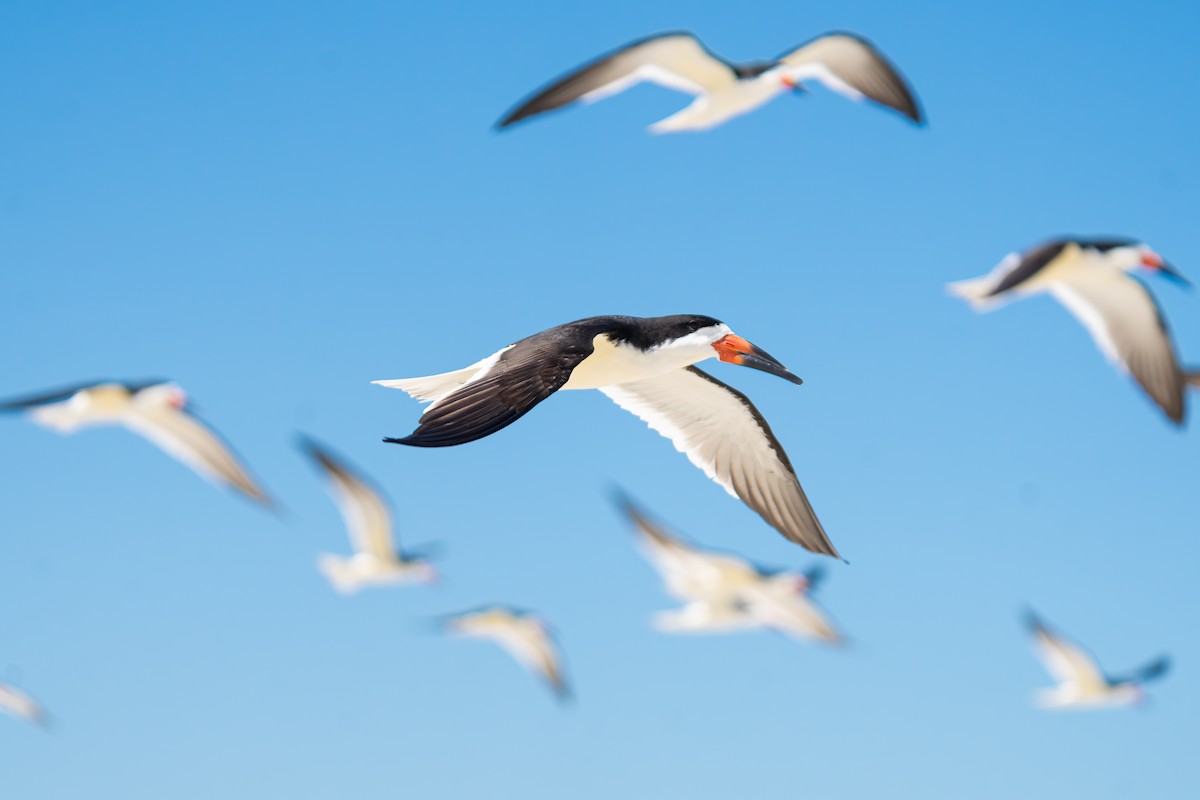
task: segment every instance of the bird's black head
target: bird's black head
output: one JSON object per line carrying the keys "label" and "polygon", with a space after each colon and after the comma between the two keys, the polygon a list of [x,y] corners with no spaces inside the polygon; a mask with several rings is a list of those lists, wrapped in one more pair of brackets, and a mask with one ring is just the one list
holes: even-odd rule
{"label": "bird's black head", "polygon": [[646,350],[689,336],[709,327],[715,330],[724,324],[717,319],[703,315],[690,315],[684,314],[647,318],[643,318],[623,332],[620,338],[639,349]]}

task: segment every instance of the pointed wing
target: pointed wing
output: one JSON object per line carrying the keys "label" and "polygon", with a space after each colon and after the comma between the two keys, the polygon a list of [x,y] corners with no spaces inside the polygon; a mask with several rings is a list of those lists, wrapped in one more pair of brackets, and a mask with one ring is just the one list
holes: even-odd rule
{"label": "pointed wing", "polygon": [[1124,684],[1128,683],[1141,684],[1162,678],[1170,669],[1170,659],[1166,656],[1160,656],[1159,658],[1131,672],[1112,679],[1112,684]]}
{"label": "pointed wing", "polygon": [[269,506],[271,501],[252,479],[228,446],[217,433],[187,411],[164,405],[137,402],[121,420],[127,427],[145,438],[210,481],[231,486],[245,494],[258,503]]}
{"label": "pointed wing", "polygon": [[693,95],[700,95],[735,82],[737,77],[729,65],[712,54],[689,33],[674,32],[639,40],[585,65],[558,79],[522,102],[497,124],[497,128],[504,128],[526,118],[562,107],[578,100],[589,102],[618,93],[639,83],[647,81]]}
{"label": "pointed wing", "polygon": [[826,571],[824,567],[820,565],[814,565],[803,572],[803,576],[807,582],[806,594],[811,594],[824,580],[826,576]]}
{"label": "pointed wing", "polygon": [[501,608],[489,608],[461,614],[449,619],[447,623],[450,630],[461,635],[492,640],[498,644],[525,668],[536,674],[548,683],[560,700],[568,697],[568,690],[561,667],[561,659],[554,641],[546,628],[535,620],[523,614],[515,614]]}
{"label": "pointed wing", "polygon": [[44,727],[48,724],[48,716],[45,711],[32,697],[11,685],[0,683],[0,711],[16,718]]}
{"label": "pointed wing", "polygon": [[1115,271],[1096,269],[1073,271],[1065,280],[1052,283],[1051,292],[1090,332],[1097,345],[1109,360],[1134,377],[1142,388],[1173,422],[1179,425],[1183,421],[1185,383],[1165,321],[1146,287],[1133,277]]}
{"label": "pointed wing", "polygon": [[1065,684],[1074,684],[1085,690],[1099,691],[1108,683],[1093,657],[1080,647],[1067,639],[1050,631],[1035,614],[1029,612],[1027,616],[1027,625],[1033,638],[1036,651],[1047,671],[1058,681]]}
{"label": "pointed wing", "polygon": [[393,539],[391,515],[383,498],[377,490],[309,438],[301,438],[301,446],[324,472],[329,480],[332,493],[347,526],[352,542],[356,549],[386,560],[395,558],[397,546]]}
{"label": "pointed wing", "polygon": [[801,487],[784,450],[761,415],[746,396],[693,366],[652,378],[601,388],[602,392],[667,438],[708,476],[745,503],[785,537],[813,552],[840,557],[818,520]]}
{"label": "pointed wing", "polygon": [[489,370],[427,408],[414,432],[405,438],[384,438],[386,442],[425,447],[453,446],[483,438],[511,424],[564,385],[575,367],[594,351],[591,338],[582,336],[570,341],[555,341],[552,346],[543,347],[531,342],[533,338],[501,352]]}
{"label": "pointed wing", "polygon": [[821,608],[802,593],[798,593],[786,586],[781,586],[766,579],[742,591],[741,596],[748,613],[764,625],[794,638],[814,638],[832,642],[838,641],[841,637]]}
{"label": "pointed wing", "polygon": [[61,402],[70,398],[80,391],[108,382],[109,381],[90,381],[74,385],[0,401],[0,411],[21,411],[40,406]]}
{"label": "pointed wing", "polygon": [[791,67],[790,74],[797,81],[808,79],[818,80],[829,88],[856,100],[866,97],[903,114],[915,122],[923,123],[923,115],[911,90],[898,70],[866,39],[852,33],[832,33],[816,38],[778,59]]}

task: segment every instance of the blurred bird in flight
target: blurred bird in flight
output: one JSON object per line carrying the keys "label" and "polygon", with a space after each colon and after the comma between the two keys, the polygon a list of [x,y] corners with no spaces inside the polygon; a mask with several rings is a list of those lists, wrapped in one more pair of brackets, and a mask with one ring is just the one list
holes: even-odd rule
{"label": "blurred bird in flight", "polygon": [[669,32],[637,40],[560,78],[523,101],[496,124],[501,129],[528,118],[575,103],[589,103],[611,96],[646,81],[696,97],[688,107],[649,127],[655,133],[706,130],[754,110],[783,93],[799,94],[806,91],[803,81],[814,80],[853,100],[868,99],[899,112],[919,125],[925,120],[911,89],[900,74],[867,39],[844,31],[826,34],[774,59],[745,63],[730,62],[712,52],[690,32]]}
{"label": "blurred bird in flight", "polygon": [[433,583],[438,577],[438,569],[427,559],[398,549],[394,540],[392,516],[382,494],[311,439],[301,436],[300,446],[323,472],[328,481],[331,493],[343,517],[356,553],[349,558],[323,553],[318,560],[318,567],[338,592],[351,594],[365,587],[403,584],[414,582]]}
{"label": "blurred bird in flight", "polygon": [[489,606],[446,617],[443,622],[446,631],[456,636],[489,640],[497,644],[529,671],[542,679],[561,702],[570,698],[570,692],[563,674],[561,653],[549,624],[542,618],[529,612],[501,606]]}
{"label": "blurred bird in flight", "polygon": [[1053,688],[1041,690],[1036,697],[1036,705],[1048,709],[1088,709],[1124,706],[1141,703],[1146,697],[1141,685],[1163,676],[1169,670],[1169,659],[1161,657],[1131,673],[1116,677],[1107,677],[1092,656],[1076,644],[1047,628],[1034,612],[1028,611],[1026,617],[1027,626],[1034,641],[1035,651],[1047,670],[1059,683]]}
{"label": "blurred bird in flight", "polygon": [[654,522],[624,495],[617,495],[618,505],[636,529],[641,549],[660,575],[668,592],[686,604],[678,611],[660,612],[656,617],[656,627],[666,632],[689,633],[710,633],[754,629],[774,630],[797,639],[815,639],[836,644],[843,639],[822,610],[809,597],[824,573],[818,567],[803,573],[765,570],[740,557],[695,547]]}
{"label": "blurred bird in flight", "polygon": [[1178,359],[1166,322],[1147,287],[1129,274],[1142,269],[1185,285],[1189,282],[1153,249],[1137,240],[1121,238],[1092,239],[1060,238],[1007,257],[985,277],[948,284],[949,291],[969,301],[976,310],[986,311],[1015,298],[1049,292],[1087,328],[1100,350],[1120,371],[1131,375],[1173,423],[1182,424],[1186,416],[1185,393],[1188,385],[1200,387],[1200,372],[1184,369]]}
{"label": "blurred bird in flight", "polygon": [[193,413],[188,397],[178,385],[160,380],[138,382],[95,381],[20,398],[0,402],[0,411],[26,411],[34,422],[62,434],[70,434],[85,428],[119,425],[145,438],[210,482],[231,487],[263,506],[273,506],[272,501],[259,487],[220,436]]}
{"label": "blurred bird in flight", "polygon": [[9,684],[0,682],[0,712],[43,728],[48,728],[51,720],[45,709],[26,693]]}

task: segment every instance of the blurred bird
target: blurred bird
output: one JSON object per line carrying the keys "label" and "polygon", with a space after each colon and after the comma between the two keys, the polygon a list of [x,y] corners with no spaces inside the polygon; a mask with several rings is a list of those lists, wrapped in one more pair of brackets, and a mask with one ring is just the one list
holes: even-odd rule
{"label": "blurred bird", "polygon": [[753,629],[771,629],[798,639],[817,639],[832,643],[839,643],[843,639],[819,607],[810,598],[811,591],[824,575],[822,570],[814,568],[803,574],[763,569],[737,556],[698,548],[673,535],[650,519],[626,497],[618,496],[618,503],[637,531],[643,552],[659,573],[669,593],[686,604],[681,610],[658,613],[655,624],[662,631],[708,633]]}
{"label": "blurred bird", "polygon": [[637,84],[648,81],[696,97],[687,108],[649,127],[655,133],[706,130],[758,108],[781,94],[806,92],[803,81],[814,80],[854,100],[870,99],[921,124],[924,119],[912,92],[900,74],[866,38],[847,32],[827,33],[775,59],[741,64],[730,62],[712,52],[690,32],[669,32],[637,40],[562,77],[525,100],[496,124],[501,129],[527,118],[580,101],[590,103],[621,92]]}
{"label": "blurred bird", "polygon": [[1142,684],[1161,677],[1169,670],[1169,659],[1161,657],[1129,674],[1113,678],[1105,676],[1094,658],[1077,645],[1048,629],[1031,609],[1026,616],[1026,623],[1033,637],[1036,653],[1049,673],[1060,682],[1056,687],[1039,691],[1036,702],[1039,707],[1050,709],[1117,707],[1140,703],[1145,697]]}
{"label": "blurred bird", "polygon": [[26,411],[37,424],[67,435],[83,428],[120,425],[145,438],[210,482],[230,486],[262,505],[269,507],[274,504],[251,478],[225,442],[193,413],[188,396],[177,384],[159,380],[131,383],[95,381],[31,396],[0,402],[0,411]]}
{"label": "blurred bird", "polygon": [[1200,372],[1184,370],[1179,364],[1165,320],[1146,286],[1128,274],[1141,268],[1186,285],[1188,281],[1149,246],[1134,239],[1098,239],[1064,238],[1044,243],[1022,253],[1010,253],[988,276],[949,284],[949,291],[968,300],[977,311],[989,310],[1014,298],[1049,292],[1088,329],[1101,352],[1123,372],[1131,375],[1173,423],[1182,424],[1185,417],[1185,386],[1200,386]]}
{"label": "blurred bird", "polygon": [[712,357],[775,374],[797,384],[803,382],[769,354],[731,332],[726,324],[707,316],[679,315],[648,318],[616,316],[593,317],[555,327],[521,340],[464,369],[427,377],[373,382],[383,386],[402,389],[417,400],[430,403],[412,435],[383,441],[423,447],[443,447],[475,441],[508,426],[559,389],[597,389],[666,437],[698,467],[787,538],[816,553],[840,557],[814,513],[778,440],[761,414],[746,396],[691,365]]}
{"label": "blurred bird", "polygon": [[323,553],[318,559],[318,567],[336,590],[344,594],[351,594],[365,587],[402,584],[414,582],[433,583],[439,575],[436,568],[429,560],[398,550],[393,539],[393,523],[387,504],[377,490],[309,438],[300,437],[300,446],[322,470],[329,482],[330,490],[342,514],[356,552],[349,558]]}
{"label": "blurred bird", "polygon": [[500,606],[490,606],[446,617],[444,623],[447,631],[457,636],[490,640],[498,644],[525,668],[545,681],[560,701],[569,700],[570,692],[563,676],[560,653],[550,626],[544,619],[529,612]]}
{"label": "blurred bird", "polygon": [[43,728],[49,728],[49,715],[33,698],[10,684],[0,682],[0,711],[17,719],[23,720]]}

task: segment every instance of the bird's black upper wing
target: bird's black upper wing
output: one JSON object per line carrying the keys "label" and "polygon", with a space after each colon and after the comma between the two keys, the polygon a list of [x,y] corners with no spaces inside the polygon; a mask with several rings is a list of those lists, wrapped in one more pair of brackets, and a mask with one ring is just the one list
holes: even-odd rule
{"label": "bird's black upper wing", "polygon": [[466,384],[428,409],[414,432],[405,438],[384,438],[386,442],[425,447],[439,447],[457,445],[483,438],[511,424],[564,385],[575,367],[593,352],[592,337],[602,331],[591,332],[583,327],[567,329],[563,326],[525,339],[504,352],[493,366],[481,377]]}

